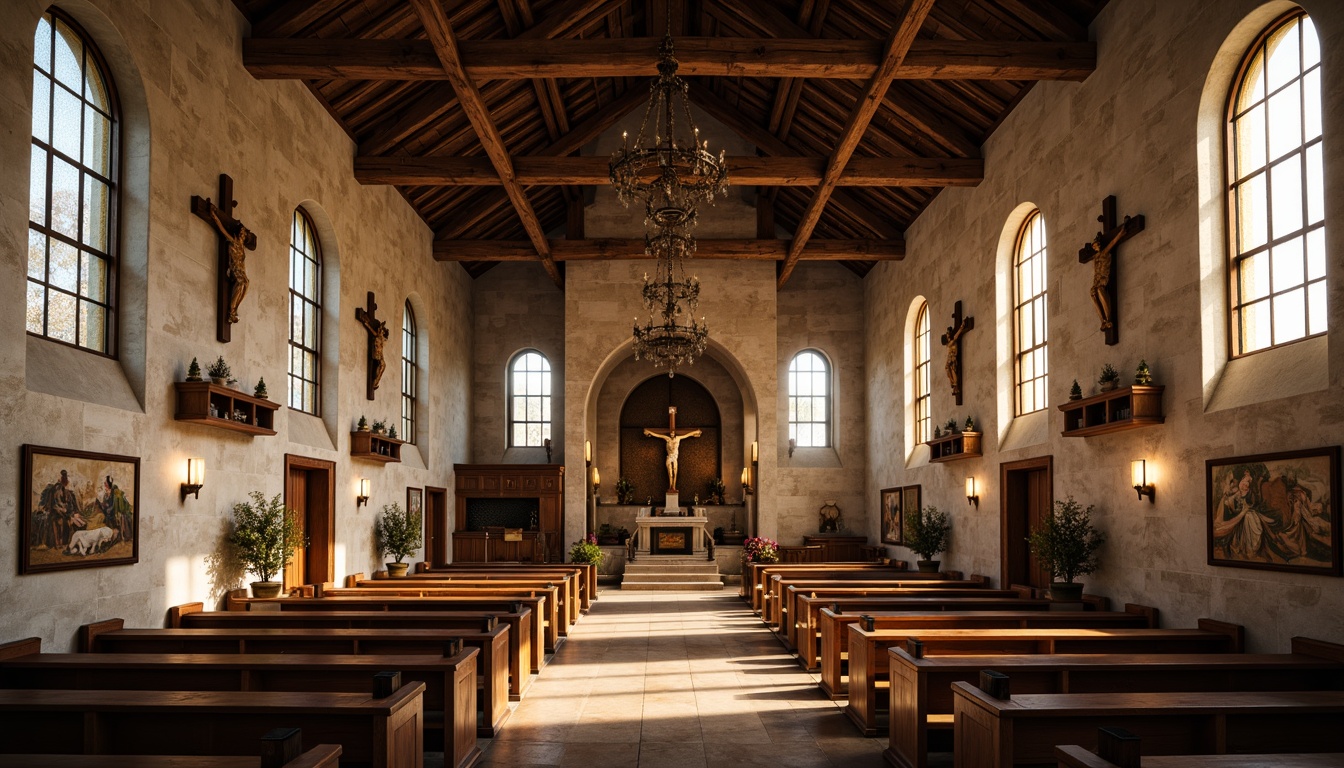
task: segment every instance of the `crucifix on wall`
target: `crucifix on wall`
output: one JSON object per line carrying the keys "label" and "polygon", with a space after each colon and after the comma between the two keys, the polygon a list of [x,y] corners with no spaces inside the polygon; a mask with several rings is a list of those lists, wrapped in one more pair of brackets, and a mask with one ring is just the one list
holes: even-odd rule
{"label": "crucifix on wall", "polygon": [[947,332],[940,338],[941,343],[947,347],[947,357],[945,368],[957,406],[963,405],[962,382],[962,371],[960,349],[960,341],[966,332],[974,328],[974,317],[963,317],[961,301],[956,301],[952,315],[952,325],[947,328]]}
{"label": "crucifix on wall", "polygon": [[219,177],[219,205],[214,204],[211,199],[193,195],[191,199],[191,212],[214,227],[219,237],[217,291],[217,340],[226,343],[231,340],[231,325],[238,322],[238,309],[247,291],[249,283],[246,273],[246,250],[256,250],[257,237],[232,215],[237,202],[233,198],[233,180],[223,173]]}
{"label": "crucifix on wall", "polygon": [[1116,223],[1116,197],[1112,195],[1105,198],[1102,203],[1103,213],[1097,217],[1103,228],[1097,233],[1093,241],[1084,245],[1079,252],[1079,263],[1093,262],[1093,278],[1090,295],[1099,316],[1106,345],[1118,345],[1118,279],[1116,258],[1118,246],[1145,228],[1145,219],[1143,215],[1125,216],[1123,222]]}
{"label": "crucifix on wall", "polygon": [[385,320],[381,320],[376,317],[377,306],[374,292],[368,291],[365,308],[356,308],[355,312],[356,318],[369,334],[368,353],[368,370],[366,396],[367,400],[373,400],[386,366],[384,355],[385,344],[390,334]]}
{"label": "crucifix on wall", "polygon": [[669,419],[669,426],[667,430],[644,429],[644,434],[651,437],[655,437],[665,440],[667,447],[667,454],[666,463],[669,480],[669,493],[678,493],[676,484],[679,458],[679,447],[682,440],[700,437],[702,433],[701,429],[688,430],[679,433],[676,427],[676,407],[668,407]]}

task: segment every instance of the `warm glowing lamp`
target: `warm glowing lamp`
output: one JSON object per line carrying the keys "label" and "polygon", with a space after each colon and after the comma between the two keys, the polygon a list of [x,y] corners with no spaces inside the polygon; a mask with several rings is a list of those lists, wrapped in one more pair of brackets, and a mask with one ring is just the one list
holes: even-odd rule
{"label": "warm glowing lamp", "polygon": [[744,495],[751,495],[752,493],[750,468],[744,467],[741,477],[741,483]]}
{"label": "warm glowing lamp", "polygon": [[205,471],[204,458],[189,458],[187,466],[187,481],[181,485],[181,498],[184,503],[187,494],[199,499],[199,490],[203,487]]}
{"label": "warm glowing lamp", "polygon": [[1131,482],[1137,493],[1140,501],[1146,494],[1149,498],[1151,503],[1155,503],[1155,487],[1151,484],[1147,482],[1146,473],[1146,461],[1141,459],[1131,461]]}
{"label": "warm glowing lamp", "polygon": [[974,476],[967,476],[965,480],[965,488],[968,505],[974,505],[978,510],[979,495],[976,493],[975,480]]}
{"label": "warm glowing lamp", "polygon": [[361,478],[359,482],[359,491],[357,497],[357,508],[368,503],[371,489],[371,481],[367,478]]}
{"label": "warm glowing lamp", "polygon": [[751,462],[756,465],[759,461],[758,444],[758,441],[753,441],[751,445]]}

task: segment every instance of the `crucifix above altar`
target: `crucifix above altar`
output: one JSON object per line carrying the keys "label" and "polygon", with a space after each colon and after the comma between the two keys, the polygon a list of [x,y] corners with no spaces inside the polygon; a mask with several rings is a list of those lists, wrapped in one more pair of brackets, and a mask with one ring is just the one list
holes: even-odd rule
{"label": "crucifix above altar", "polygon": [[679,432],[676,427],[676,416],[677,410],[675,406],[670,406],[668,410],[669,418],[669,426],[667,430],[651,429],[646,428],[643,433],[647,436],[661,438],[666,442],[667,448],[666,465],[669,479],[668,498],[667,508],[672,508],[679,505],[672,503],[679,496],[676,484],[677,479],[679,450],[680,444],[683,440],[700,437],[703,432],[699,429],[690,429]]}

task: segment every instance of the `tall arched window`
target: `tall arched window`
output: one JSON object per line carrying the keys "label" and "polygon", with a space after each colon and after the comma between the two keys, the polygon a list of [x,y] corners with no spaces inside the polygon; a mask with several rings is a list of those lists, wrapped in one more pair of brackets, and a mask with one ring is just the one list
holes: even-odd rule
{"label": "tall arched window", "polygon": [[788,371],[788,410],[789,438],[796,441],[797,447],[825,447],[830,445],[830,424],[831,416],[830,389],[830,368],[824,357],[816,351],[806,350],[796,355],[790,363]]}
{"label": "tall arched window", "polygon": [[321,275],[322,263],[320,246],[311,221],[302,209],[296,209],[292,218],[289,277],[290,300],[289,371],[289,408],[320,416],[319,407],[321,324]]}
{"label": "tall arched window", "polygon": [[551,412],[552,396],[551,367],[546,357],[537,351],[526,351],[514,357],[510,366],[510,437],[511,447],[541,447],[551,436]]}
{"label": "tall arched window", "polygon": [[418,340],[417,329],[413,310],[409,301],[404,306],[402,349],[402,439],[414,444],[416,440],[416,431],[417,405],[416,394],[419,376],[418,363]]}
{"label": "tall arched window", "polygon": [[98,50],[80,28],[54,8],[40,19],[35,39],[27,283],[26,324],[27,332],[111,356],[116,353],[117,236],[115,210],[119,148],[115,89]]}
{"label": "tall arched window", "polygon": [[1045,408],[1048,379],[1046,293],[1046,235],[1043,217],[1038,210],[1032,212],[1022,225],[1015,249],[1013,277],[1015,378],[1015,415],[1025,415]]}
{"label": "tall arched window", "polygon": [[1232,355],[1240,355],[1327,332],[1326,254],[1322,148],[1320,47],[1314,26],[1307,15],[1297,11],[1277,20],[1258,38],[1245,57],[1229,104],[1228,143],[1231,232],[1230,307]]}
{"label": "tall arched window", "polygon": [[915,329],[914,350],[915,354],[914,387],[915,440],[922,443],[931,439],[932,433],[930,406],[931,380],[931,329],[927,301],[921,305],[918,314]]}

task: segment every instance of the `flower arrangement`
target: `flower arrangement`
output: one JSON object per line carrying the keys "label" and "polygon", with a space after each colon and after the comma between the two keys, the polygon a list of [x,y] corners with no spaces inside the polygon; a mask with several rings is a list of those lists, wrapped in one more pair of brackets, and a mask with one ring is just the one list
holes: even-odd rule
{"label": "flower arrangement", "polygon": [[599,565],[605,557],[597,542],[597,536],[590,531],[585,538],[573,543],[569,553],[570,561],[574,563],[589,563],[595,565]]}
{"label": "flower arrangement", "polygon": [[763,537],[748,537],[743,543],[742,559],[744,563],[756,562],[761,563],[774,563],[779,561],[778,544],[773,540]]}

